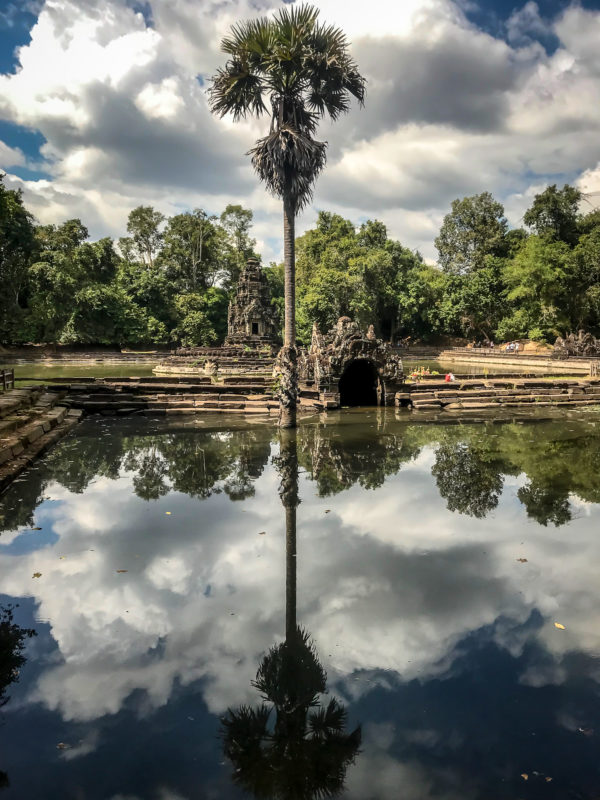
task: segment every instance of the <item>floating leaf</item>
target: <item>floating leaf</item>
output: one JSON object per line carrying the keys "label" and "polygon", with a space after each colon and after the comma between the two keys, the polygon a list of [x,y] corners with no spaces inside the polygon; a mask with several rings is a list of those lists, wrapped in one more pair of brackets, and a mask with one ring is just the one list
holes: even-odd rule
{"label": "floating leaf", "polygon": [[35,572],[32,577],[34,578],[38,578],[42,576],[42,573],[40,572]]}
{"label": "floating leaf", "polygon": [[32,527],[30,530],[34,531],[38,531],[42,530],[42,527],[36,526],[38,527]]}
{"label": "floating leaf", "polygon": [[328,509],[323,513],[327,514],[331,512],[330,511],[332,510]]}
{"label": "floating leaf", "polygon": [[518,557],[517,562],[523,563],[527,563],[528,559],[524,558],[519,558]]}
{"label": "floating leaf", "polygon": [[172,512],[168,511],[164,513],[167,515],[171,515]]}
{"label": "floating leaf", "polygon": [[547,776],[545,779],[545,781],[549,783],[550,782],[553,780],[552,777]]}
{"label": "floating leaf", "polygon": [[61,750],[65,750],[69,748],[71,746],[66,743],[62,742],[60,742],[56,745],[56,749]]}
{"label": "floating leaf", "polygon": [[126,573],[129,571],[126,569],[119,569],[115,571],[118,573]]}
{"label": "floating leaf", "polygon": [[262,531],[257,534],[259,535],[265,535],[266,533],[266,531]]}
{"label": "floating leaf", "polygon": [[565,630],[565,626],[562,624],[558,622],[555,622],[554,625],[557,629],[564,630]]}
{"label": "floating leaf", "polygon": [[522,773],[521,776],[523,779],[523,780],[527,781],[529,776],[528,775],[527,773]]}

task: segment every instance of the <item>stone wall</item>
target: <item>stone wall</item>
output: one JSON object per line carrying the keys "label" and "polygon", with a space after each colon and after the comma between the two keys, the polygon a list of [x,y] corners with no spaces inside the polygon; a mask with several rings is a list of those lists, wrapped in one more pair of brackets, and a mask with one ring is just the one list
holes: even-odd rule
{"label": "stone wall", "polygon": [[559,407],[591,406],[600,405],[600,378],[591,378],[587,380],[551,379],[507,379],[495,378],[487,380],[470,379],[452,382],[427,380],[412,384],[405,384],[396,395],[395,402],[398,407],[406,407],[416,411],[439,410],[453,412],[480,410],[496,411],[502,408],[526,407],[532,409],[552,406]]}
{"label": "stone wall", "polygon": [[345,372],[354,362],[361,361],[369,362],[375,371],[378,384],[378,405],[393,405],[395,394],[403,380],[402,362],[400,356],[393,352],[389,344],[376,337],[372,325],[366,334],[359,329],[358,325],[347,317],[341,317],[335,327],[324,336],[314,323],[310,350],[301,350],[299,358],[299,373],[301,394],[312,391],[328,399],[328,407],[335,403],[339,404],[339,390],[340,382]]}

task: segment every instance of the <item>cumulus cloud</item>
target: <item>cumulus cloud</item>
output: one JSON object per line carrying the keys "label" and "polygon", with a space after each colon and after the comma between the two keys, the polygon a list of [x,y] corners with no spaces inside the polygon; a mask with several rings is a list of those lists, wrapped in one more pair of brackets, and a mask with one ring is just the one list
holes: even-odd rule
{"label": "cumulus cloud", "polygon": [[20,166],[25,164],[25,157],[23,153],[20,149],[10,147],[0,140],[0,168],[5,169],[11,167]]}
{"label": "cumulus cloud", "polygon": [[[366,16],[363,8],[337,0],[319,0],[323,17],[340,24],[351,38],[353,52],[368,80],[367,108],[355,109],[335,126],[323,125],[322,134],[330,143],[329,168],[317,184],[314,207],[298,221],[300,232],[314,220],[315,208],[331,208],[358,221],[366,215],[383,217],[391,233],[431,258],[437,227],[453,198],[487,189],[516,207],[518,197],[531,197],[531,187],[567,180],[576,181],[600,162],[600,105],[598,39],[600,13],[572,4],[556,19],[545,18],[534,1],[516,8],[506,23],[506,40],[495,38],[468,21],[463,4],[445,0],[412,0],[394,5],[374,0]],[[252,121],[238,125],[209,115],[205,83],[223,58],[217,43],[234,21],[277,9],[277,0],[210,0],[199,5],[191,0],[152,0],[152,26],[124,0],[109,0],[100,7],[91,1],[46,0],[31,33],[31,42],[20,48],[16,74],[0,76],[0,116],[42,132],[46,140],[41,152],[49,181],[23,181],[26,200],[42,221],[56,221],[73,213],[83,217],[94,235],[123,233],[127,212],[138,203],[152,203],[167,214],[198,205],[217,212],[229,201],[253,206],[260,224],[257,238],[267,260],[279,255],[279,206],[258,186],[245,153],[265,126]],[[550,53],[540,44],[551,36],[558,46]]]}

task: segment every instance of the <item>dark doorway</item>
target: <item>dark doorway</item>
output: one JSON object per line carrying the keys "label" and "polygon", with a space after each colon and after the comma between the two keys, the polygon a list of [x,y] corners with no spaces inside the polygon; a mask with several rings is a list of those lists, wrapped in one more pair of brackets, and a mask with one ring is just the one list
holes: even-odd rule
{"label": "dark doorway", "polygon": [[339,381],[340,401],[341,406],[376,406],[378,402],[377,391],[378,377],[375,365],[370,361],[363,359],[357,359],[347,365]]}
{"label": "dark doorway", "polygon": [[259,327],[258,323],[254,322],[252,324],[251,322],[252,330],[252,335],[258,335],[259,333]]}

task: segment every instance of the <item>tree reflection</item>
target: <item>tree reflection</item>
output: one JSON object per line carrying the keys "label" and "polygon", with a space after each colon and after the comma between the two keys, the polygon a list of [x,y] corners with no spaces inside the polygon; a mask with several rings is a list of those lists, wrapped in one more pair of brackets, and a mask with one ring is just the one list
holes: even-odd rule
{"label": "tree reflection", "polygon": [[[5,694],[9,685],[18,680],[20,669],[25,663],[26,659],[23,653],[27,639],[33,637],[37,633],[32,629],[23,628],[13,622],[13,606],[0,607],[0,709],[11,699]],[[10,785],[8,775],[0,770],[0,789],[6,788]]]}
{"label": "tree reflection", "polygon": [[244,705],[228,711],[222,720],[223,751],[234,767],[233,781],[257,798],[276,798],[280,800],[308,800],[338,796],[344,789],[346,771],[358,754],[361,741],[360,726],[346,734],[347,713],[345,707],[332,697],[326,705],[319,699],[326,691],[326,674],[309,634],[296,624],[296,510],[299,503],[298,490],[298,466],[296,429],[282,429],[279,455],[275,460],[280,476],[280,495],[286,516],[286,637],[284,642],[270,649],[260,664],[253,684],[265,702],[253,707]]}
{"label": "tree reflection", "polygon": [[336,494],[358,483],[362,488],[373,489],[382,486],[387,477],[400,471],[402,465],[417,456],[423,445],[414,441],[410,435],[404,436],[396,432],[385,430],[385,423],[380,423],[376,431],[368,425],[343,427],[311,426],[301,427],[299,431],[300,445],[300,457],[312,480],[317,482],[319,496],[324,497]]}
{"label": "tree reflection", "polygon": [[503,478],[498,465],[491,456],[472,444],[460,441],[441,444],[436,452],[435,463],[432,469],[440,495],[447,500],[447,509],[478,518],[482,518],[497,507],[503,486]]}
{"label": "tree reflection", "polygon": [[550,523],[558,527],[571,521],[573,517],[569,500],[569,492],[563,493],[554,486],[545,486],[532,482],[518,490],[517,495],[520,501],[525,507],[528,516],[545,527]]}
{"label": "tree reflection", "polygon": [[[367,489],[376,489],[429,446],[436,451],[432,474],[449,510],[482,519],[497,507],[503,488],[503,476],[525,474],[529,482],[516,493],[528,516],[541,524],[563,526],[574,518],[573,498],[600,504],[600,491],[597,476],[600,466],[600,429],[582,419],[533,424],[461,425],[402,424],[377,408],[377,412],[343,425],[330,415],[321,424],[300,426],[293,463],[301,465],[316,484],[319,497],[334,495],[357,485]],[[47,486],[53,481],[78,494],[97,478],[116,480],[127,472],[136,495],[146,501],[156,501],[173,490],[201,500],[222,492],[234,501],[250,498],[270,456],[273,428],[259,425],[206,431],[139,428],[140,422],[123,421],[116,425],[89,422],[77,429],[77,438],[67,437],[6,496],[0,516],[0,528],[11,530],[32,525],[35,508],[41,503]],[[287,457],[285,441],[278,462]],[[293,475],[279,466],[281,476]],[[291,505],[283,499],[287,516]],[[290,515],[288,529],[294,524]]]}

